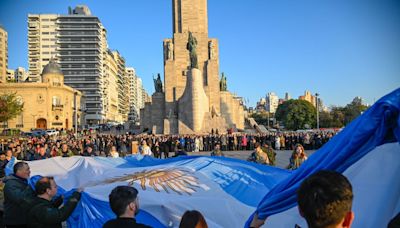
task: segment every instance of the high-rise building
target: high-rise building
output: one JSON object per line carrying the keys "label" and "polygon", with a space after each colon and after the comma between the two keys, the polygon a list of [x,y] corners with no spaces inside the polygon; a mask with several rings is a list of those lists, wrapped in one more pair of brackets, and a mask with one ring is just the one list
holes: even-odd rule
{"label": "high-rise building", "polygon": [[266,109],[266,100],[265,98],[261,98],[260,101],[257,102],[256,107],[256,111],[265,111]]}
{"label": "high-rise building", "polygon": [[129,109],[129,84],[127,79],[125,61],[124,57],[117,51],[113,51],[114,59],[116,60],[117,66],[117,80],[118,102],[118,111],[119,113],[122,117],[123,121],[126,121],[128,117]]}
{"label": "high-rise building", "polygon": [[284,100],[286,101],[291,100],[291,97],[289,93],[287,91],[285,94],[285,99]]}
{"label": "high-rise building", "polygon": [[28,78],[28,72],[24,69],[26,68],[20,67],[19,67],[15,70],[14,77],[15,81],[21,83],[21,82],[25,82]]}
{"label": "high-rise building", "polygon": [[312,95],[312,93],[311,92],[306,90],[304,95],[303,96],[299,96],[299,100],[305,100],[309,102],[315,107],[316,107],[316,97]]}
{"label": "high-rise building", "polygon": [[104,75],[106,79],[104,83],[105,87],[104,91],[104,95],[106,99],[104,103],[104,108],[106,112],[106,117],[107,121],[116,122],[122,122],[122,116],[118,112],[118,83],[117,85],[118,78],[117,74],[118,68],[117,62],[111,50],[108,50],[106,57],[106,62],[104,66]]}
{"label": "high-rise building", "polygon": [[145,95],[144,96],[144,91],[142,81],[142,79],[138,77],[137,80],[136,87],[137,85],[137,99],[138,99],[137,103],[139,110],[143,108],[144,108],[145,103],[144,99],[143,99]]}
{"label": "high-rise building", "polygon": [[68,15],[45,14],[28,16],[28,37],[30,81],[39,81],[41,69],[52,58],[56,58],[57,62],[61,65],[61,69],[64,74],[65,84],[82,91],[85,97],[85,120],[87,124],[94,124],[106,121],[106,114],[104,108],[105,79],[103,73],[103,67],[107,52],[106,31],[97,16],[92,16],[90,10],[85,6],[78,6],[73,10],[69,9]]}
{"label": "high-rise building", "polygon": [[1,26],[0,27],[0,83],[5,83],[6,81],[7,72],[8,66],[8,34],[6,30]]}
{"label": "high-rise building", "polygon": [[15,70],[11,69],[7,69],[6,73],[6,77],[5,82],[9,82],[14,80],[15,78]]}
{"label": "high-rise building", "polygon": [[277,95],[273,92],[271,92],[267,94],[266,99],[266,111],[270,113],[275,113],[277,108],[279,104],[279,99]]}
{"label": "high-rise building", "polygon": [[28,51],[29,73],[29,82],[40,82],[41,78],[40,74],[44,66],[47,65],[51,58],[57,54],[57,15],[53,14],[45,14],[41,15],[35,14],[28,14]]}
{"label": "high-rise building", "polygon": [[129,83],[129,109],[128,120],[135,122],[139,120],[139,116],[140,110],[138,107],[137,87],[137,78],[136,74],[135,69],[131,67],[127,67],[126,69],[126,73],[128,77]]}

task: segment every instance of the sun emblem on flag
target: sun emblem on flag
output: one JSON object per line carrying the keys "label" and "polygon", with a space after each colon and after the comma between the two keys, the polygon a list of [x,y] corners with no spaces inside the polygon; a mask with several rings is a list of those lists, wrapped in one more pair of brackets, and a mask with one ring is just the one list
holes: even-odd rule
{"label": "sun emblem on flag", "polygon": [[145,170],[131,174],[125,174],[121,177],[117,177],[105,180],[100,184],[105,184],[118,182],[123,181],[129,181],[128,185],[132,186],[135,182],[139,184],[143,191],[149,189],[147,188],[151,188],[158,192],[165,191],[166,193],[170,193],[174,192],[180,195],[185,194],[191,195],[196,192],[197,192],[199,188],[208,189],[208,187],[200,183],[197,177],[193,176],[189,171],[181,169],[173,168],[166,169],[157,169]]}

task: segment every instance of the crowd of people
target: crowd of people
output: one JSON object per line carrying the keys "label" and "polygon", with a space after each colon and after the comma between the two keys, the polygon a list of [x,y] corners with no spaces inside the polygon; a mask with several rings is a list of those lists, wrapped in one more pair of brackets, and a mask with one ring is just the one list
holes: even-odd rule
{"label": "crowd of people", "polygon": [[[0,177],[4,177],[4,168],[8,162],[13,156],[19,160],[34,161],[59,156],[65,157],[74,156],[92,156],[123,157],[134,152],[159,158],[169,158],[172,152],[172,156],[187,155],[187,152],[212,151],[211,155],[220,156],[224,156],[223,151],[251,150],[257,152],[250,155],[248,160],[264,164],[274,165],[275,155],[274,149],[279,150],[285,149],[294,150],[288,169],[296,169],[306,158],[304,148],[312,149],[317,148],[328,141],[335,134],[331,132],[326,133],[322,132],[317,132],[312,134],[306,133],[282,133],[260,134],[227,134],[218,135],[214,134],[206,135],[143,135],[123,134],[119,135],[101,134],[89,133],[77,137],[72,133],[61,135],[63,136],[48,136],[25,138],[14,138],[6,141],[2,141],[0,147]],[[300,145],[303,151],[299,157],[296,152]],[[260,151],[266,152],[267,157],[262,153]]]}
{"label": "crowd of people", "polygon": [[188,152],[212,151],[211,156],[224,156],[224,152],[230,151],[247,150],[254,151],[247,160],[263,164],[275,165],[275,155],[277,150],[293,150],[288,169],[297,169],[307,157],[303,150],[308,149],[317,149],[327,142],[334,136],[335,132],[309,132],[303,133],[291,132],[287,132],[263,134],[230,134],[188,135],[151,135],[143,134],[139,135],[129,134],[125,134],[115,135],[86,132],[77,137],[71,132],[60,136],[48,136],[24,138],[14,138],[6,141],[2,141],[0,147],[0,177],[4,177],[4,169],[9,160],[13,157],[26,161],[39,160],[59,156],[65,157],[76,156],[92,156],[123,157],[128,154],[139,153],[157,158],[168,158],[172,156],[187,155]]}

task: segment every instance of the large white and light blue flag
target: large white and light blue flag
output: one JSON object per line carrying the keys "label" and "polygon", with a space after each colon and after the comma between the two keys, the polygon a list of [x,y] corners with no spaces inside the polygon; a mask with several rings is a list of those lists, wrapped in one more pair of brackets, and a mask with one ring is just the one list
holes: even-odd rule
{"label": "large white and light blue flag", "polygon": [[288,171],[229,158],[193,157],[181,157],[165,160],[160,160],[145,156],[142,160],[136,157],[120,158],[100,158],[76,157],[66,158],[58,157],[29,163],[33,175],[47,176],[52,175],[61,189],[69,190],[80,187],[85,189],[81,201],[68,222],[73,227],[101,227],[104,222],[115,217],[108,205],[108,195],[115,186],[122,185],[131,185],[138,189],[141,210],[137,217],[137,221],[156,227],[178,227],[182,214],[187,210],[198,210],[205,216],[210,227],[233,227],[242,226],[249,216],[256,208],[259,202],[270,189],[290,174]]}
{"label": "large white and light blue flag", "polygon": [[131,185],[139,190],[140,206],[141,210],[137,217],[138,222],[157,227],[178,227],[181,216],[187,210],[198,210],[204,215],[209,227],[247,227],[253,213],[257,212],[261,218],[266,218],[265,227],[293,227],[296,223],[306,228],[306,223],[298,214],[296,200],[296,191],[303,179],[321,169],[335,170],[342,173],[348,177],[353,186],[354,196],[353,209],[355,213],[354,227],[386,227],[390,219],[400,211],[400,144],[400,88],[381,99],[313,155],[297,170],[292,172],[281,169],[229,158],[199,156],[183,157],[161,160],[149,157],[107,158],[98,157],[94,158],[77,157],[65,158],[60,157],[44,160],[29,162],[33,175],[54,176],[61,190],[68,195],[75,188],[84,187],[84,193],[80,202],[68,222],[71,227],[101,227],[104,222],[115,217],[108,204],[108,195],[115,186],[122,185]]}

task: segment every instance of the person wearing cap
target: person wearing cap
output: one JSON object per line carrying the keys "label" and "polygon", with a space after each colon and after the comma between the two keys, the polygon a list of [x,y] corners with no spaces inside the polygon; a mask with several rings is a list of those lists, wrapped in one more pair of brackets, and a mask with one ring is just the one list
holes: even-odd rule
{"label": "person wearing cap", "polygon": [[107,221],[103,226],[103,228],[117,228],[126,227],[142,228],[146,228],[151,227],[143,224],[137,223],[135,217],[139,211],[139,207],[138,192],[136,188],[129,186],[118,186],[113,189],[109,196],[109,203],[112,210],[115,214],[117,218]]}

